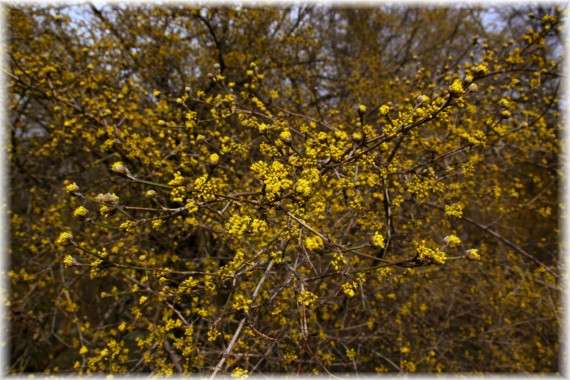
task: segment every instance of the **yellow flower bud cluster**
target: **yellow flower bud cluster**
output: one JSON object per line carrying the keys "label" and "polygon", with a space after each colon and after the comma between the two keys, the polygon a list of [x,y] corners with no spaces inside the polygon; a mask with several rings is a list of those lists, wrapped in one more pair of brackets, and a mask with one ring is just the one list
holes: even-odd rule
{"label": "yellow flower bud cluster", "polygon": [[237,294],[234,301],[231,307],[235,310],[240,310],[246,312],[249,310],[249,306],[252,302],[252,300],[251,299],[247,299],[243,294]]}
{"label": "yellow flower bud cluster", "polygon": [[425,241],[421,241],[421,243],[417,245],[416,250],[418,255],[421,259],[440,265],[444,265],[447,258],[446,253],[439,249],[432,249],[425,246]]}
{"label": "yellow flower bud cluster", "polygon": [[451,96],[456,98],[461,96],[462,95],[464,91],[463,87],[462,82],[460,79],[456,79],[450,87],[449,90],[449,92]]}
{"label": "yellow flower bud cluster", "polygon": [[318,236],[310,236],[305,239],[305,245],[309,250],[316,251],[321,251],[324,247],[324,243],[322,238]]}
{"label": "yellow flower bud cluster", "polygon": [[469,260],[480,260],[480,256],[477,249],[467,249],[465,253],[465,257]]}
{"label": "yellow flower bud cluster", "polygon": [[449,235],[443,238],[443,242],[445,246],[452,248],[459,246],[461,244],[461,240],[455,235],[451,234],[453,235]]}
{"label": "yellow flower bud cluster", "polygon": [[385,247],[384,237],[377,232],[379,231],[376,231],[374,235],[371,238],[370,236],[369,242],[372,248],[380,249]]}
{"label": "yellow flower bud cluster", "polygon": [[269,165],[263,161],[259,161],[251,165],[251,169],[262,182],[265,184],[266,196],[268,200],[273,201],[279,193],[292,187],[293,183],[291,180],[287,178],[289,171],[285,164],[278,161],[274,161]]}
{"label": "yellow flower bud cluster", "polygon": [[297,301],[302,304],[310,307],[314,306],[318,298],[318,296],[309,291],[304,291],[300,292],[297,298]]}
{"label": "yellow flower bud cluster", "polygon": [[66,191],[69,193],[75,193],[79,192],[80,189],[78,185],[74,182],[66,186]]}
{"label": "yellow flower bud cluster", "polygon": [[63,246],[67,246],[73,244],[73,235],[70,233],[66,232],[62,232],[59,236],[56,241],[56,244]]}
{"label": "yellow flower bud cluster", "polygon": [[85,220],[86,216],[87,218],[88,211],[84,206],[80,206],[74,211],[73,216],[80,220]]}
{"label": "yellow flower bud cluster", "polygon": [[356,294],[355,290],[358,289],[358,284],[357,286],[356,282],[346,282],[341,285],[344,294],[345,294],[349,297],[354,297],[355,293]]}

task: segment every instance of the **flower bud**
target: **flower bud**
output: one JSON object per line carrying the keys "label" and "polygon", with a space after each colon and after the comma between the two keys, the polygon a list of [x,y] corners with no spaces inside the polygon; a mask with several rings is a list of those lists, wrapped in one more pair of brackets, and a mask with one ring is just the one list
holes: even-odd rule
{"label": "flower bud", "polygon": [[121,175],[126,176],[130,176],[130,173],[128,169],[124,166],[123,162],[116,162],[112,165],[111,170],[114,172]]}
{"label": "flower bud", "polygon": [[372,247],[378,249],[384,248],[385,246],[384,237],[377,232],[376,231],[374,235],[370,237],[369,242],[371,246]]}
{"label": "flower bud", "polygon": [[75,258],[70,255],[68,255],[64,258],[63,262],[67,268],[68,267],[74,266],[79,264]]}
{"label": "flower bud", "polygon": [[80,189],[78,185],[74,182],[66,186],[66,191],[71,194],[78,193]]}
{"label": "flower bud", "polygon": [[74,211],[73,216],[82,221],[86,219],[88,212],[88,211],[85,207],[81,206],[80,206]]}
{"label": "flower bud", "polygon": [[474,93],[478,91],[478,87],[476,83],[471,83],[468,88],[468,91],[472,93]]}
{"label": "flower bud", "polygon": [[465,257],[469,260],[480,260],[480,256],[477,249],[470,249],[465,251]]}
{"label": "flower bud", "polygon": [[68,246],[72,244],[73,244],[73,235],[70,233],[66,232],[62,232],[59,236],[57,240],[56,239],[56,244],[63,246]]}
{"label": "flower bud", "polygon": [[487,73],[488,69],[487,65],[484,63],[479,65],[478,65],[475,70],[475,73],[479,76],[483,75]]}
{"label": "flower bud", "polygon": [[425,95],[419,95],[416,99],[416,103],[419,105],[423,103],[428,101],[429,99],[429,97]]}
{"label": "flower bud", "polygon": [[220,158],[218,154],[214,153],[210,155],[209,160],[209,165],[212,167],[218,166]]}
{"label": "flower bud", "polygon": [[286,131],[281,132],[280,136],[279,136],[281,140],[287,144],[291,144],[292,142],[292,136],[290,131],[286,130]]}
{"label": "flower bud", "polygon": [[353,132],[352,138],[354,142],[358,143],[362,142],[363,138],[363,134],[360,132],[355,132],[354,134]]}
{"label": "flower bud", "polygon": [[148,198],[154,198],[158,195],[157,194],[155,190],[149,190],[145,193],[145,197]]}
{"label": "flower bud", "polygon": [[116,195],[109,193],[105,194],[99,194],[95,199],[99,202],[115,205],[118,204],[119,199]]}
{"label": "flower bud", "polygon": [[444,245],[449,247],[452,248],[456,247],[461,244],[461,240],[455,235],[451,235],[444,237],[443,240]]}

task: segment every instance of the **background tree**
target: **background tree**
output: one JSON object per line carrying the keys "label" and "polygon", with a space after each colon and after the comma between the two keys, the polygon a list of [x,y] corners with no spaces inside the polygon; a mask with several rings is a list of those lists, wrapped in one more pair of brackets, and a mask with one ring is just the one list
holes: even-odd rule
{"label": "background tree", "polygon": [[231,373],[235,376],[266,372],[558,372],[560,306],[558,244],[560,108],[561,9],[552,7],[484,9],[480,8],[387,7],[342,9],[333,7],[221,8],[68,5],[9,7],[9,102],[11,199],[10,298],[11,372],[78,373]]}

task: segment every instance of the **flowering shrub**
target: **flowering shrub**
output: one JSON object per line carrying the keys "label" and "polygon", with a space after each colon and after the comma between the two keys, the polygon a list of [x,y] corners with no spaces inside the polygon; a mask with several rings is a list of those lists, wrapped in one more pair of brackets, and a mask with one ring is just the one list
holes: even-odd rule
{"label": "flowering shrub", "polygon": [[330,373],[342,372],[557,372],[558,368],[560,302],[558,258],[558,163],[560,120],[558,101],[561,9],[540,8],[537,15],[512,11],[512,20],[499,31],[484,27],[482,9],[427,9],[241,8],[135,7],[118,5],[9,8],[10,70],[11,269],[11,372],[78,373],[230,374],[238,378],[262,372]]}

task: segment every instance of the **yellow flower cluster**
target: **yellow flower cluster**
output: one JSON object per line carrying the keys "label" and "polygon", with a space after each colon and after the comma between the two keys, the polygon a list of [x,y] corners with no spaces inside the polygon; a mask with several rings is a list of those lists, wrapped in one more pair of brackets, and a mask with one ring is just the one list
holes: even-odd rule
{"label": "yellow flower cluster", "polygon": [[215,193],[217,190],[217,185],[214,181],[214,179],[210,179],[208,175],[205,174],[195,179],[194,184],[194,197],[201,197],[205,200],[211,200],[215,199]]}
{"label": "yellow flower cluster", "polygon": [[315,251],[319,251],[323,249],[324,247],[324,243],[321,237],[314,235],[316,236],[311,236],[306,238],[305,241],[305,246],[310,250]]}
{"label": "yellow flower cluster", "polygon": [[252,233],[257,234],[266,231],[268,226],[267,227],[267,223],[263,220],[258,219],[254,218],[251,223],[251,229]]}
{"label": "yellow flower cluster", "polygon": [[119,226],[119,228],[120,230],[126,232],[133,232],[137,226],[137,222],[133,221],[127,221],[123,223]]}
{"label": "yellow flower cluster", "polygon": [[69,193],[74,193],[79,192],[80,189],[78,185],[74,182],[72,183],[67,185],[66,187],[66,191]]}
{"label": "yellow flower cluster", "polygon": [[216,340],[221,334],[218,330],[214,329],[210,329],[207,334],[208,338],[208,341],[212,342]]}
{"label": "yellow flower cluster", "polygon": [[83,220],[85,219],[88,213],[88,211],[84,206],[80,206],[73,212],[74,217],[79,218],[77,219]]}
{"label": "yellow flower cluster", "polygon": [[336,270],[337,270],[348,263],[347,262],[343,254],[338,252],[336,252],[332,255],[332,259],[331,263],[335,269]]}
{"label": "yellow flower cluster", "polygon": [[455,235],[454,234],[444,237],[443,241],[445,245],[446,246],[452,248],[459,246],[461,244],[461,240]]}
{"label": "yellow flower cluster", "polygon": [[237,294],[232,305],[233,310],[241,310],[245,312],[248,312],[249,308],[249,306],[252,302],[252,300],[247,298],[242,294]]}
{"label": "yellow flower cluster", "polygon": [[445,204],[444,209],[445,215],[452,216],[459,218],[461,218],[463,214],[463,210],[464,206],[460,203],[454,203],[456,204],[446,205]]}
{"label": "yellow flower cluster", "polygon": [[56,241],[56,244],[63,246],[67,246],[72,244],[73,235],[70,233],[66,232],[62,232],[59,236]]}
{"label": "yellow flower cluster", "polygon": [[477,249],[470,249],[465,252],[465,257],[470,260],[480,260],[480,256]]}
{"label": "yellow flower cluster", "polygon": [[370,236],[369,242],[371,246],[372,247],[377,249],[384,248],[385,246],[384,238],[382,235],[381,236],[377,230],[374,235],[371,238]]}
{"label": "yellow flower cluster", "polygon": [[449,91],[452,97],[459,97],[463,94],[464,90],[463,87],[462,82],[460,79],[456,79],[452,84],[449,89]]}
{"label": "yellow flower cluster", "polygon": [[199,207],[195,200],[189,198],[189,199],[186,200],[186,208],[189,213],[192,214],[196,213],[199,209]]}
{"label": "yellow flower cluster", "polygon": [[211,166],[215,166],[218,165],[220,158],[218,154],[214,153],[212,153],[209,158],[209,161],[208,161]]}
{"label": "yellow flower cluster", "polygon": [[264,184],[265,186],[266,195],[267,199],[271,201],[275,200],[282,191],[287,190],[293,185],[293,182],[287,178],[289,171],[285,165],[278,161],[274,161],[269,165],[263,161],[259,161],[251,165],[251,169]]}
{"label": "yellow flower cluster", "polygon": [[386,105],[381,105],[379,109],[379,113],[384,116],[388,115],[388,114],[390,111],[390,107]]}
{"label": "yellow flower cluster", "polygon": [[248,216],[240,216],[239,214],[235,214],[230,217],[230,219],[226,222],[225,227],[226,231],[231,235],[238,237],[241,237],[248,229],[250,223],[252,219]]}
{"label": "yellow flower cluster", "polygon": [[188,111],[185,116],[186,120],[185,122],[185,126],[186,128],[191,130],[192,129],[196,126],[197,118],[197,113],[193,111]]}
{"label": "yellow flower cluster", "polygon": [[186,181],[179,171],[176,171],[174,175],[174,179],[168,182],[168,185],[173,186],[180,186],[184,185]]}
{"label": "yellow flower cluster", "polygon": [[425,241],[422,240],[421,243],[417,244],[416,249],[417,253],[420,258],[425,259],[436,264],[441,265],[445,264],[447,258],[446,253],[439,249],[432,249],[425,246]]}
{"label": "yellow flower cluster", "polygon": [[297,301],[302,304],[306,306],[310,307],[314,306],[318,298],[318,296],[313,293],[309,291],[304,291],[300,292],[297,298]]}
{"label": "yellow flower cluster", "polygon": [[314,168],[304,169],[301,174],[301,178],[298,181],[295,190],[299,193],[305,196],[309,196],[312,192],[314,185],[318,183],[320,176],[318,169]]}
{"label": "yellow flower cluster", "polygon": [[241,367],[237,367],[232,371],[231,376],[231,378],[241,379],[245,379],[248,378],[248,372],[250,371],[240,368]]}
{"label": "yellow flower cluster", "polygon": [[63,261],[65,266],[67,267],[71,267],[72,266],[77,265],[77,261],[70,255],[66,255]]}
{"label": "yellow flower cluster", "polygon": [[357,286],[356,282],[346,282],[341,285],[344,295],[345,293],[348,297],[352,297],[356,294],[355,292],[357,288],[358,290],[358,284]]}

